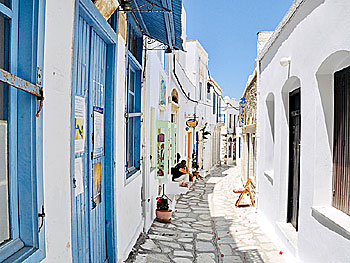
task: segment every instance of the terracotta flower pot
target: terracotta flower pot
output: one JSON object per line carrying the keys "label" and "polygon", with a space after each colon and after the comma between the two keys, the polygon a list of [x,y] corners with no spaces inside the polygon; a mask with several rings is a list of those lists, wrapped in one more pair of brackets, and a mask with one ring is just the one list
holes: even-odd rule
{"label": "terracotta flower pot", "polygon": [[197,180],[198,178],[200,173],[198,172],[193,172],[193,175],[196,176]]}
{"label": "terracotta flower pot", "polygon": [[170,223],[171,221],[172,210],[158,210],[157,208],[156,212],[156,216],[158,221],[166,223]]}

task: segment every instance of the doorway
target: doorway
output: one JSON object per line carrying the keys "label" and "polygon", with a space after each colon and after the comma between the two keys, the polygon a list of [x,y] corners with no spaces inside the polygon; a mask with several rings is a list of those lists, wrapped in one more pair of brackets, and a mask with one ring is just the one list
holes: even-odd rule
{"label": "doorway", "polygon": [[301,112],[300,87],[289,94],[289,172],[288,195],[287,222],[291,223],[295,228],[297,231],[298,229],[299,202],[300,182],[300,153],[301,131]]}
{"label": "doorway", "polygon": [[350,174],[349,170],[350,152],[349,142],[350,138],[350,128],[349,130],[350,116],[349,110],[350,102],[350,67],[348,67],[339,71],[334,74],[334,127],[333,131],[334,135],[333,142],[333,178],[332,189],[333,194],[332,205],[337,209],[349,215],[350,215]]}
{"label": "doorway", "polygon": [[[72,196],[72,252],[73,262],[105,262],[109,260],[114,261],[114,253],[111,248],[115,242],[113,226],[113,190],[113,174],[112,170],[113,164],[113,118],[113,76],[115,64],[112,54],[114,54],[115,44],[111,38],[102,32],[96,22],[90,19],[84,8],[77,3],[79,11],[76,16],[75,53],[75,57],[73,73],[72,100],[72,178],[71,190]],[[105,148],[110,149],[105,152]]]}

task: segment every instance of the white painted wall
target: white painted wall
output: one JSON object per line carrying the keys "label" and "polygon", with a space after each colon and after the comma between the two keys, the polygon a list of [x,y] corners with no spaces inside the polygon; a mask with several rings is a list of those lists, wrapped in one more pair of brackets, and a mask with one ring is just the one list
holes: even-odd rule
{"label": "white painted wall", "polygon": [[46,7],[44,68],[43,83],[45,100],[43,109],[40,114],[43,114],[43,157],[44,199],[46,218],[45,216],[46,256],[44,262],[72,262],[71,243],[71,202],[70,167],[71,103],[72,71],[73,41],[73,33],[75,1],[71,0],[63,3],[59,1],[46,1]]}
{"label": "white painted wall", "polygon": [[[350,241],[318,222],[312,214],[312,207],[321,206],[330,208],[332,199],[332,117],[333,83],[332,76],[334,72],[349,65],[350,35],[348,28],[350,24],[350,3],[345,1],[323,0],[306,0],[282,30],[280,34],[261,60],[260,70],[261,74],[258,89],[259,97],[258,114],[258,165],[257,169],[259,198],[258,203],[259,210],[275,229],[279,237],[302,262],[350,262]],[[288,155],[288,92],[301,86],[301,170],[299,224],[296,247],[291,246],[284,235],[279,229],[277,222],[286,222],[287,201]],[[273,142],[272,138],[266,103],[266,99],[272,92],[275,102],[275,137]],[[288,76],[288,68],[279,66],[281,58],[291,56],[290,76]],[[264,175],[267,171],[273,182]],[[302,1],[296,1],[296,5]]]}
{"label": "white painted wall", "polygon": [[[224,161],[224,156],[227,155],[227,159],[226,162],[229,166],[230,165],[236,164],[236,161],[234,162],[232,156],[230,159],[229,156],[229,138],[233,139],[237,137],[236,146],[236,159],[237,161],[238,155],[238,147],[237,128],[239,125],[238,118],[239,120],[239,105],[238,101],[234,98],[230,99],[227,95],[223,98],[222,105],[222,112],[225,116],[225,126],[222,127],[221,130],[222,143],[221,148],[221,160]],[[231,128],[229,123],[230,119],[230,113],[232,117],[231,124]],[[236,136],[233,136],[234,130],[234,126],[236,129]],[[236,121],[235,126],[234,125],[234,121]]]}
{"label": "white painted wall", "polygon": [[121,262],[127,258],[130,252],[143,228],[143,223],[141,201],[141,191],[142,181],[141,172],[138,172],[126,181],[125,168],[126,145],[125,126],[125,120],[124,116],[125,108],[126,73],[125,58],[125,39],[118,33],[117,73],[116,110],[115,118],[116,142],[115,148],[116,171],[116,189],[115,193],[117,220],[117,256],[118,262]]}

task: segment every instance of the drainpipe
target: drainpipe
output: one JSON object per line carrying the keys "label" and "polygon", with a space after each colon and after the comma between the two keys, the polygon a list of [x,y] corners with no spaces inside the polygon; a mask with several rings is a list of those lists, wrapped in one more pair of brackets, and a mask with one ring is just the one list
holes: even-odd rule
{"label": "drainpipe", "polygon": [[147,215],[147,208],[150,202],[149,195],[149,188],[148,190],[149,182],[149,169],[147,161],[148,161],[147,154],[147,148],[146,124],[145,120],[148,116],[146,110],[147,109],[146,105],[147,101],[146,96],[147,98],[146,81],[147,57],[147,41],[145,38],[143,62],[142,89],[142,93],[141,91],[142,97],[141,96],[142,105],[141,112],[143,113],[141,117],[143,119],[141,125],[141,160],[142,164],[141,167],[142,177],[141,200],[142,212],[143,228],[143,232],[146,233],[147,229],[146,223],[147,223],[146,217]]}

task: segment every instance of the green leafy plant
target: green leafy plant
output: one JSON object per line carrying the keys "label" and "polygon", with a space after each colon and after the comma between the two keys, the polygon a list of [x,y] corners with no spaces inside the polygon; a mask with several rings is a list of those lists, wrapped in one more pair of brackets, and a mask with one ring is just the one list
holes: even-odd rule
{"label": "green leafy plant", "polygon": [[168,198],[165,196],[160,196],[162,197],[158,197],[156,198],[157,202],[157,210],[167,210],[169,209],[169,205]]}
{"label": "green leafy plant", "polygon": [[202,137],[204,144],[205,142],[209,137],[207,136],[211,135],[211,132],[207,130],[207,123],[205,123],[204,127],[201,129],[200,130],[202,133]]}

